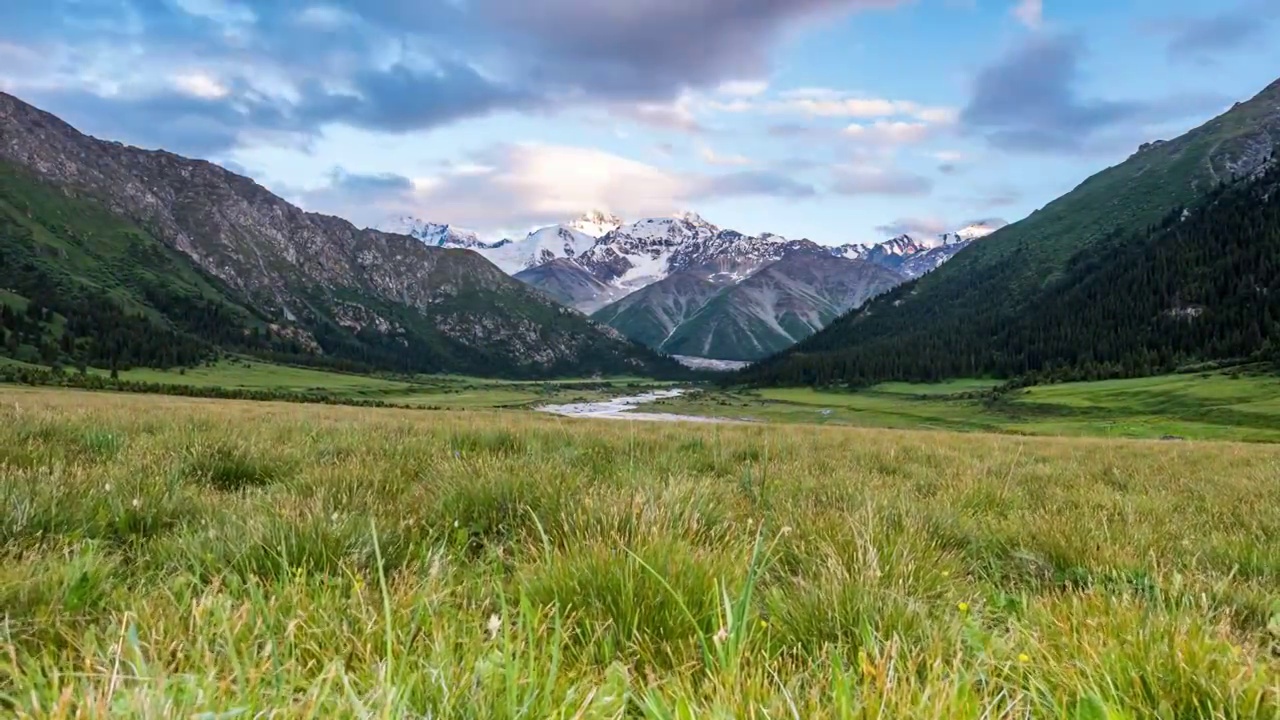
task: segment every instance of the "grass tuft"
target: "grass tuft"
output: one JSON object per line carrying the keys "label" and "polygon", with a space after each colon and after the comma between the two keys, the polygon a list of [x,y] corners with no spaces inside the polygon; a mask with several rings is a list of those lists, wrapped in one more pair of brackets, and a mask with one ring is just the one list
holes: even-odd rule
{"label": "grass tuft", "polygon": [[211,445],[199,443],[192,445],[185,450],[182,465],[183,477],[224,492],[237,492],[265,486],[277,481],[284,475],[280,461],[269,459],[258,451],[245,445],[224,442]]}

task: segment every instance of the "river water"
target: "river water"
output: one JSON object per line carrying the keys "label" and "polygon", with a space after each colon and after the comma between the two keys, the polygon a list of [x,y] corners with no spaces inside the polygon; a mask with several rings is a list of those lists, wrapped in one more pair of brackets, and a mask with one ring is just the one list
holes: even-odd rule
{"label": "river water", "polygon": [[725,419],[682,415],[667,413],[636,412],[635,407],[662,399],[678,397],[686,393],[682,388],[649,392],[633,396],[613,398],[606,401],[537,406],[536,410],[552,414],[569,417],[601,419],[653,421],[724,422],[732,422]]}

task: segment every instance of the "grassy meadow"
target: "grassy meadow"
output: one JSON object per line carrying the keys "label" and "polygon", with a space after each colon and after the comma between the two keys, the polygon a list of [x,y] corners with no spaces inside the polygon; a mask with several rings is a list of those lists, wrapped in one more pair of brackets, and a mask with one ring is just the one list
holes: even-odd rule
{"label": "grassy meadow", "polygon": [[1280,447],[1254,444],[1040,438],[796,425],[708,425],[571,421],[525,413],[372,409],[0,387],[0,715],[21,717],[700,718],[1280,718]]}
{"label": "grassy meadow", "polygon": [[[148,368],[135,368],[117,373],[121,381],[170,386],[293,393],[351,401],[371,400],[399,406],[459,410],[527,407],[550,402],[581,402],[640,392],[646,389],[672,384],[649,379],[625,377],[539,381],[522,381],[446,375],[376,376],[277,364],[229,356],[215,363],[189,368],[161,370]],[[0,363],[39,368],[0,356]],[[89,374],[107,377],[109,370],[89,368]]]}
{"label": "grassy meadow", "polygon": [[708,392],[660,402],[653,407],[667,412],[781,423],[1008,433],[1023,435],[1084,436],[1147,439],[1169,435],[1185,439],[1280,442],[1280,376],[1273,373],[1214,373],[1169,375],[1146,378],[1036,386],[1005,394],[993,403],[972,394],[995,387],[996,380],[962,380],[933,384],[887,383],[856,392],[821,391],[807,388],[791,388]]}

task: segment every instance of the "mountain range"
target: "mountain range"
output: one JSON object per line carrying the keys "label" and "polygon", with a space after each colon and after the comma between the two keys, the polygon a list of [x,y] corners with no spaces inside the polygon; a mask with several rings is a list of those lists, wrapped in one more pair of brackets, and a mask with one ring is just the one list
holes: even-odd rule
{"label": "mountain range", "polygon": [[653,348],[676,355],[739,361],[760,359],[803,339],[862,302],[907,280],[930,272],[975,240],[994,232],[1003,222],[986,220],[927,240],[904,234],[881,243],[823,246],[806,239],[792,240],[768,232],[755,236],[720,228],[692,212],[628,223],[613,215],[596,211],[571,222],[535,230],[520,240],[482,244],[473,233],[411,218],[397,218],[381,226],[441,247],[459,247],[474,250],[519,280]]}
{"label": "mountain range", "polygon": [[1070,378],[1122,377],[1240,362],[1280,360],[1280,89],[1280,81],[1178,138],[1145,143],[1126,159],[1015,224],[979,223],[931,239],[903,235],[878,244],[831,247],[765,233],[753,236],[718,227],[691,213],[629,222],[598,212],[512,240],[489,243],[462,229],[402,217],[392,229],[359,229],[342,219],[303,211],[244,177],[210,163],[87,137],[50,114],[0,92],[0,354],[31,362],[119,367],[191,365],[226,351],[355,371],[448,372],[535,378],[611,374],[688,377],[675,357],[690,364],[755,360],[727,381],[759,385],[845,385],[985,376],[1032,382]]}
{"label": "mountain range", "polygon": [[1145,143],[1125,161],[1100,172],[1025,219],[998,230],[942,266],[875,299],[789,349],[743,371],[735,380],[757,384],[865,385],[883,381],[988,376],[1034,381],[1038,379],[1121,377],[1168,372],[1205,363],[1280,360],[1280,171],[1275,160],[1280,141],[1280,80],[1181,137]]}
{"label": "mountain range", "polygon": [[226,348],[289,361],[353,368],[539,377],[601,373],[680,375],[680,365],[547,298],[462,246],[477,240],[440,225],[429,229],[437,243],[355,226],[339,218],[302,211],[250,180],[211,163],[95,139],[8,94],[0,93],[0,305],[33,309],[28,318],[5,330],[5,347],[12,355],[114,366],[186,364]]}

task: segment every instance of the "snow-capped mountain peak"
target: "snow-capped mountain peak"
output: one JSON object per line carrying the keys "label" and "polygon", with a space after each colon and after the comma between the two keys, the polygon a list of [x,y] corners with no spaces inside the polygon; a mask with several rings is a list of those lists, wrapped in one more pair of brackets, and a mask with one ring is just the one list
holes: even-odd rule
{"label": "snow-capped mountain peak", "polygon": [[411,236],[428,245],[443,247],[486,248],[491,247],[479,239],[476,233],[446,224],[430,222],[408,215],[391,219],[379,225],[378,229],[386,232]]}
{"label": "snow-capped mountain peak", "polygon": [[1006,221],[995,219],[991,219],[974,222],[955,232],[954,234],[964,240],[972,240],[987,236],[998,230],[1008,224]]}
{"label": "snow-capped mountain peak", "polygon": [[599,238],[617,229],[623,225],[623,221],[616,215],[598,210],[594,210],[586,213],[572,222],[568,223],[567,227],[589,236]]}
{"label": "snow-capped mountain peak", "polygon": [[476,250],[506,273],[513,274],[559,259],[576,259],[596,244],[598,239],[566,225],[555,225],[530,232],[525,238],[517,241],[506,240],[488,247]]}

